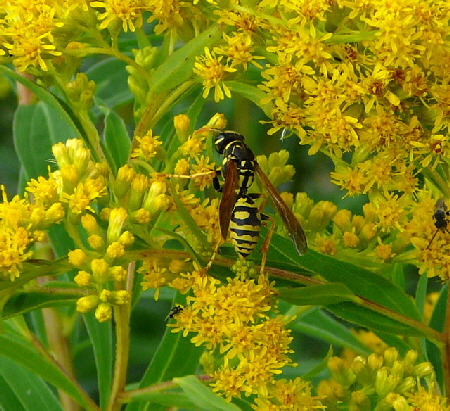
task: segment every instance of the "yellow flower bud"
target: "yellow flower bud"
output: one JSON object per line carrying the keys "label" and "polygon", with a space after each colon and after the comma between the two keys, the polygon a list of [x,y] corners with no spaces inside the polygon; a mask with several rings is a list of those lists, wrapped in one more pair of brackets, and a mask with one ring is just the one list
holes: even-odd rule
{"label": "yellow flower bud", "polygon": [[395,361],[397,361],[399,355],[397,350],[393,347],[389,347],[389,348],[385,350],[383,354],[384,358],[384,365],[388,367],[392,367]]}
{"label": "yellow flower bud", "polygon": [[406,367],[407,366],[413,366],[417,360],[418,356],[418,355],[417,351],[413,350],[409,350],[406,354],[403,361],[404,361]]}
{"label": "yellow flower bud", "polygon": [[216,113],[208,122],[205,127],[207,128],[211,128],[220,130],[224,130],[226,127],[227,122],[224,115],[222,114]]}
{"label": "yellow flower bud", "polygon": [[121,257],[124,255],[125,251],[124,247],[121,243],[117,242],[112,242],[107,248],[106,253],[108,257],[112,258],[112,259]]}
{"label": "yellow flower bud", "polygon": [[103,284],[107,282],[108,280],[108,272],[109,266],[107,262],[103,259],[101,258],[99,259],[93,259],[91,262],[91,268],[95,282],[99,284]]}
{"label": "yellow flower bud", "polygon": [[111,210],[109,218],[109,223],[107,231],[107,243],[110,244],[118,239],[122,232],[123,227],[127,220],[128,215],[127,211],[123,208],[115,208]]}
{"label": "yellow flower bud", "polygon": [[65,144],[61,142],[57,143],[52,146],[52,152],[60,169],[65,166],[71,164],[71,162],[69,159],[69,154],[67,148]]}
{"label": "yellow flower bud", "polygon": [[359,244],[359,239],[354,233],[346,231],[343,236],[343,240],[345,247],[352,248],[357,248]]}
{"label": "yellow flower bud", "polygon": [[68,164],[60,168],[61,177],[63,181],[63,188],[64,192],[68,193],[72,193],[74,188],[75,187],[76,187],[80,179],[76,166],[72,164]]}
{"label": "yellow flower bud", "polygon": [[179,114],[181,115],[176,115],[173,120],[174,121],[174,125],[179,141],[182,142],[186,141],[188,139],[190,126],[190,119],[187,115],[183,114]]}
{"label": "yellow flower bud", "polygon": [[83,227],[87,232],[90,235],[99,233],[99,230],[97,222],[95,218],[95,217],[90,214],[86,214],[81,217],[81,223]]}
{"label": "yellow flower bud", "polygon": [[112,309],[110,305],[105,303],[100,303],[95,312],[95,316],[98,321],[100,322],[104,322],[112,318]]}
{"label": "yellow flower bud", "polygon": [[142,207],[142,202],[145,194],[148,188],[148,180],[146,176],[139,174],[135,176],[132,182],[131,187],[130,195],[128,203],[128,209],[133,211],[138,209]]}
{"label": "yellow flower bud", "polygon": [[91,295],[87,296],[84,296],[77,300],[76,306],[76,310],[81,313],[86,313],[90,311],[95,307],[98,305],[99,299],[97,295]]}
{"label": "yellow flower bud", "polygon": [[32,227],[38,227],[42,225],[44,221],[45,217],[45,211],[42,207],[37,207],[32,210],[29,221]]}
{"label": "yellow flower bud", "polygon": [[74,277],[74,281],[77,285],[81,287],[85,287],[89,285],[91,281],[91,274],[85,271],[79,271],[77,275]]}
{"label": "yellow flower bud", "polygon": [[143,208],[147,210],[152,214],[162,209],[168,203],[168,199],[164,194],[167,188],[165,182],[159,181],[154,181],[151,186],[149,191],[146,196],[143,204]]}
{"label": "yellow flower bud", "polygon": [[376,255],[384,262],[388,261],[389,260],[396,255],[392,253],[391,245],[387,244],[379,244],[378,246],[377,244],[375,251],[376,251]]}
{"label": "yellow flower bud", "polygon": [[150,223],[151,215],[149,211],[142,208],[140,208],[131,214],[130,219],[133,222],[139,224],[146,224]]}
{"label": "yellow flower bud", "polygon": [[45,218],[47,224],[53,224],[53,223],[61,221],[64,217],[65,214],[63,205],[60,202],[52,204],[46,211]]}
{"label": "yellow flower bud", "polygon": [[112,266],[114,267],[110,267],[109,272],[110,278],[111,276],[114,280],[115,281],[119,282],[124,280],[126,278],[127,272],[123,267],[119,266]]}
{"label": "yellow flower bud", "polygon": [[396,387],[399,382],[398,378],[394,376],[389,374],[388,368],[382,367],[377,371],[375,383],[375,388],[376,392],[380,397],[384,397],[395,390]]}
{"label": "yellow flower bud", "polygon": [[427,362],[424,362],[417,365],[413,368],[413,375],[417,376],[418,377],[424,377],[430,375],[434,373],[434,369],[431,363]]}
{"label": "yellow flower bud", "polygon": [[118,242],[123,245],[126,246],[130,245],[134,243],[135,238],[132,233],[128,231],[124,231],[120,236],[118,239]]}
{"label": "yellow flower bud", "polygon": [[133,168],[128,165],[124,165],[123,167],[119,168],[116,179],[114,187],[114,192],[118,199],[120,199],[124,197],[130,188],[131,183],[136,175],[136,173]]}
{"label": "yellow flower bud", "polygon": [[408,377],[407,377],[397,386],[396,391],[403,394],[404,392],[405,394],[411,391],[416,385],[416,380],[414,377],[410,376]]}
{"label": "yellow flower bud", "polygon": [[174,169],[174,173],[180,175],[189,175],[190,173],[190,166],[188,161],[185,158],[181,158],[183,159],[178,160],[176,164]]}
{"label": "yellow flower bud", "polygon": [[99,297],[101,302],[109,302],[110,298],[112,292],[111,291],[107,289],[103,289],[100,293]]}
{"label": "yellow flower bud", "polygon": [[76,250],[73,250],[68,253],[68,257],[69,263],[78,268],[84,265],[87,259],[87,256],[83,250],[79,249],[74,249]]}
{"label": "yellow flower bud", "polygon": [[370,400],[367,396],[365,392],[363,390],[359,390],[351,393],[351,402],[349,408],[349,409],[362,410],[369,410],[370,408]]}
{"label": "yellow flower bud", "polygon": [[337,212],[333,219],[334,224],[338,227],[343,231],[347,231],[351,230],[352,226],[351,223],[351,213],[349,210],[343,209]]}
{"label": "yellow flower bud", "polygon": [[96,86],[95,82],[89,79],[85,73],[77,73],[77,74],[74,80],[68,84],[67,91],[68,96],[69,100],[73,102],[73,104],[86,111],[91,107]]}
{"label": "yellow flower bud", "polygon": [[368,358],[368,364],[371,370],[376,370],[380,369],[383,365],[383,358],[380,356],[376,354],[370,354]]}
{"label": "yellow flower bud", "polygon": [[98,250],[102,249],[104,245],[104,241],[102,237],[99,235],[92,235],[87,238],[88,243],[92,249],[97,250]]}
{"label": "yellow flower bud", "polygon": [[130,294],[125,290],[120,290],[112,292],[112,293],[110,301],[114,304],[118,305],[122,305],[127,304],[130,300]]}
{"label": "yellow flower bud", "polygon": [[355,375],[351,369],[348,369],[346,365],[342,359],[338,357],[332,357],[328,362],[328,366],[335,380],[344,387],[349,387],[355,380]]}

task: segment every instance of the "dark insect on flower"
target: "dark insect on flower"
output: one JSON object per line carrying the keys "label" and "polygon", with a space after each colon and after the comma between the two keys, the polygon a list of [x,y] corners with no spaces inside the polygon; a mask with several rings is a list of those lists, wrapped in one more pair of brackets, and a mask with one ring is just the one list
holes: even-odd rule
{"label": "dark insect on flower", "polygon": [[[245,259],[255,247],[259,234],[262,219],[267,221],[268,217],[261,213],[253,200],[262,196],[261,194],[249,194],[248,190],[253,183],[256,174],[273,203],[278,213],[282,219],[299,254],[303,255],[307,249],[306,236],[296,217],[285,203],[276,189],[269,180],[258,164],[252,151],[246,144],[242,135],[232,131],[225,131],[218,134],[215,139],[215,147],[218,153],[223,156],[223,171],[224,183],[222,187],[216,177],[213,184],[217,190],[222,192],[222,197],[219,207],[219,217],[222,237],[226,239],[231,229],[231,237],[237,253]],[[267,252],[269,234],[261,252]],[[269,231],[270,235],[273,229]]]}
{"label": "dark insect on flower", "polygon": [[427,247],[428,249],[439,231],[446,232],[450,234],[449,229],[448,231],[447,226],[450,222],[448,218],[450,216],[450,212],[447,208],[446,202],[442,199],[438,199],[436,203],[435,211],[433,216],[435,223],[436,230]]}
{"label": "dark insect on flower", "polygon": [[178,314],[182,311],[183,311],[183,307],[179,306],[176,306],[172,307],[165,319],[166,322],[169,319],[175,318],[173,317]]}

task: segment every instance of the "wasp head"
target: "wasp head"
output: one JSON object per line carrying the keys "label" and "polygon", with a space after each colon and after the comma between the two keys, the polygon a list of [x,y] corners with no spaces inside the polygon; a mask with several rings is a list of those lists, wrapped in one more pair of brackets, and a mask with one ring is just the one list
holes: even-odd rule
{"label": "wasp head", "polygon": [[216,136],[214,144],[217,152],[221,155],[225,152],[224,151],[229,144],[236,141],[244,142],[244,136],[241,135],[232,131],[224,131]]}

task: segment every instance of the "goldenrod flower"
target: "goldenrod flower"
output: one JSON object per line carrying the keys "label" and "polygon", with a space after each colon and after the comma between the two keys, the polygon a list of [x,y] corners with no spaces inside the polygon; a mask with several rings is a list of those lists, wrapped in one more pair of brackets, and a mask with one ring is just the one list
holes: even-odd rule
{"label": "goldenrod flower", "polygon": [[237,66],[242,65],[245,70],[247,70],[248,64],[251,63],[260,69],[262,67],[256,60],[264,58],[262,57],[253,55],[254,51],[252,38],[249,34],[244,32],[245,33],[237,33],[233,36],[228,36],[225,32],[222,38],[227,42],[227,46],[215,47],[214,52],[219,55],[223,55],[227,57],[232,66]]}
{"label": "goldenrod flower", "polygon": [[255,404],[252,406],[255,411],[272,411],[281,410],[304,411],[323,410],[327,408],[323,405],[321,405],[320,398],[321,397],[313,396],[311,386],[309,382],[298,377],[292,380],[281,379],[275,381],[269,385],[267,395],[260,395],[255,398]]}
{"label": "goldenrod flower", "polygon": [[87,260],[87,256],[85,252],[83,250],[79,249],[73,249],[75,250],[71,250],[68,254],[69,263],[78,268],[84,265]]}
{"label": "goldenrod flower", "polygon": [[146,135],[142,137],[136,136],[135,139],[138,144],[138,147],[134,148],[131,154],[131,158],[140,158],[146,161],[150,160],[157,155],[158,148],[162,143],[159,136],[154,136],[151,129]]}
{"label": "goldenrod flower", "polygon": [[229,88],[225,85],[224,80],[227,73],[231,73],[236,71],[236,69],[227,65],[223,65],[221,62],[223,58],[222,56],[216,58],[215,51],[211,52],[206,46],[204,50],[204,55],[196,58],[194,73],[198,75],[203,81],[203,85],[204,89],[203,94],[204,98],[208,97],[210,90],[214,87],[214,101],[218,102],[226,97],[230,98],[231,94]]}
{"label": "goldenrod flower", "polygon": [[170,274],[166,268],[161,264],[157,258],[150,257],[143,260],[143,265],[139,268],[138,272],[144,275],[144,281],[140,283],[144,291],[150,288],[154,288],[155,292],[154,296],[155,300],[158,300],[159,294],[159,288],[167,284],[168,279],[166,275]]}
{"label": "goldenrod flower", "polygon": [[106,28],[111,24],[117,22],[121,22],[123,31],[130,31],[134,32],[136,28],[140,28],[143,23],[143,19],[142,14],[145,9],[145,1],[137,0],[108,0],[104,1],[91,1],[89,6],[96,8],[104,8],[104,12],[99,15],[99,20],[103,20],[100,25],[100,29]]}

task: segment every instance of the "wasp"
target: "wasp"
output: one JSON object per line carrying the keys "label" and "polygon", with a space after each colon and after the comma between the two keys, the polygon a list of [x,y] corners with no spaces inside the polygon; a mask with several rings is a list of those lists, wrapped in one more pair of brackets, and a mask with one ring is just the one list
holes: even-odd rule
{"label": "wasp", "polygon": [[[223,156],[222,174],[224,179],[223,187],[219,183],[217,175],[214,179],[214,187],[223,193],[219,207],[219,215],[222,238],[226,239],[229,232],[236,250],[243,258],[247,257],[256,246],[262,221],[270,218],[261,213],[254,200],[263,194],[251,194],[247,192],[253,183],[256,174],[272,201],[278,213],[281,217],[299,254],[303,255],[307,249],[306,237],[302,228],[295,216],[285,203],[276,189],[261,169],[252,151],[244,141],[244,136],[232,131],[223,131],[216,136],[214,143],[216,151]],[[268,244],[267,238],[262,250],[266,251]],[[269,234],[273,233],[273,227]]]}
{"label": "wasp", "polygon": [[179,306],[176,306],[172,307],[165,319],[166,322],[169,319],[175,318],[173,317],[178,314],[182,311],[183,311],[183,307]]}
{"label": "wasp", "polygon": [[442,199],[438,199],[436,203],[435,210],[433,217],[435,221],[434,223],[436,228],[436,230],[429,243],[426,249],[428,249],[439,231],[444,231],[450,234],[449,230],[446,228],[449,223],[448,217],[450,216],[450,212],[447,208],[446,202]]}
{"label": "wasp", "polygon": [[243,195],[239,194],[233,209],[229,225],[230,235],[233,244],[237,253],[245,258],[254,250],[257,244],[262,221],[270,218],[261,212],[254,200],[260,197],[260,194],[253,193]]}

